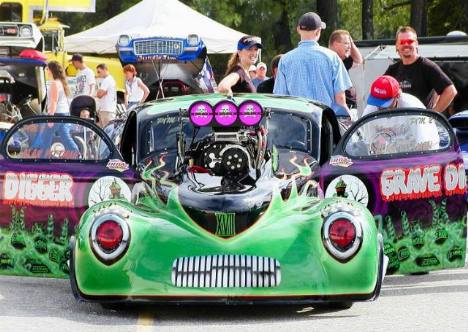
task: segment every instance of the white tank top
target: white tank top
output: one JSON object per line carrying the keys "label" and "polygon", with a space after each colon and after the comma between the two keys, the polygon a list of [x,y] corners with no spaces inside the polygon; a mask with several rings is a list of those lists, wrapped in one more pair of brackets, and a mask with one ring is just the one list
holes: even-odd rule
{"label": "white tank top", "polygon": [[[55,114],[69,114],[69,105],[67,97],[65,94],[63,86],[61,82],[57,80],[58,92],[58,97],[56,109]],[[49,106],[50,103],[50,86],[52,85],[49,85],[47,97],[47,102]]]}
{"label": "white tank top", "polygon": [[144,95],[144,90],[139,87],[138,84],[141,80],[140,78],[136,77],[135,76],[131,83],[127,79],[125,83],[128,96],[128,102],[140,102],[142,99]]}

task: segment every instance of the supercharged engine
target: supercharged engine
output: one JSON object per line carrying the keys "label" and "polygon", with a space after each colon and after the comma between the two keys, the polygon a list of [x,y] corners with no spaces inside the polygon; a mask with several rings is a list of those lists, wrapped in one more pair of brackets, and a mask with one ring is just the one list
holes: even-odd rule
{"label": "supercharged engine", "polygon": [[[260,169],[268,154],[266,149],[267,131],[260,123],[266,113],[256,101],[246,101],[238,106],[230,101],[221,101],[213,107],[205,102],[196,102],[189,109],[190,122],[196,127],[211,126],[213,130],[210,134],[197,141],[193,139],[184,157],[190,172],[202,172],[222,177],[227,180],[238,181],[252,175],[258,179]],[[185,151],[183,144],[179,144],[179,152]]]}

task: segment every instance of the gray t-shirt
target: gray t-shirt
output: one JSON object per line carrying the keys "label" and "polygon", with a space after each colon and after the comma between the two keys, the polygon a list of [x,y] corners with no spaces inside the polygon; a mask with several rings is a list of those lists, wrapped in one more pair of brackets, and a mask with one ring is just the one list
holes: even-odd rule
{"label": "gray t-shirt", "polygon": [[80,95],[93,95],[94,89],[94,88],[95,87],[91,88],[91,84],[95,86],[96,82],[94,73],[90,68],[86,67],[78,72],[76,76],[76,84],[74,92],[74,97]]}

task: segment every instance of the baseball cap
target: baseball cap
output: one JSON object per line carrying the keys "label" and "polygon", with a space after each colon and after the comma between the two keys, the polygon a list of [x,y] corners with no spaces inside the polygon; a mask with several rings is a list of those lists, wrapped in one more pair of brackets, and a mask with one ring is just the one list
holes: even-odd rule
{"label": "baseball cap", "polygon": [[397,80],[391,76],[384,75],[379,77],[372,83],[369,96],[367,102],[368,106],[369,105],[380,107],[387,107],[391,105],[394,98],[398,97],[400,89],[400,86]]}
{"label": "baseball cap", "polygon": [[256,46],[261,49],[263,47],[260,41],[260,38],[254,36],[248,35],[246,36],[244,36],[239,40],[237,48],[239,50],[247,49],[251,47]]}
{"label": "baseball cap", "polygon": [[326,25],[323,21],[322,23],[320,16],[314,12],[307,12],[300,17],[298,23],[299,29],[307,31],[311,31],[315,30],[319,28],[322,29],[326,29]]}
{"label": "baseball cap", "polygon": [[256,72],[257,68],[255,65],[252,65],[250,66],[248,71],[251,72],[252,71]]}
{"label": "baseball cap", "polygon": [[83,58],[81,54],[73,54],[73,55],[70,61],[74,61],[83,62]]}
{"label": "baseball cap", "polygon": [[262,67],[266,70],[267,69],[267,65],[265,63],[261,62],[259,63],[258,63],[256,68],[258,69]]}

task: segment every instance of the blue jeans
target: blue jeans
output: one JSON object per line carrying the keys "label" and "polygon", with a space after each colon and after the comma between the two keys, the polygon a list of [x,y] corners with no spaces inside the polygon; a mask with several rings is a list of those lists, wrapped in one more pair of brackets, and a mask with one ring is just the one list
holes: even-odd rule
{"label": "blue jeans", "polygon": [[58,142],[63,144],[67,153],[73,153],[70,155],[75,155],[79,156],[80,152],[78,146],[74,141],[70,133],[72,125],[67,123],[56,123],[51,127],[44,123],[43,125],[45,126],[42,131],[37,134],[31,146],[31,149],[36,149],[40,150],[39,158],[50,158],[50,149],[55,137]]}

